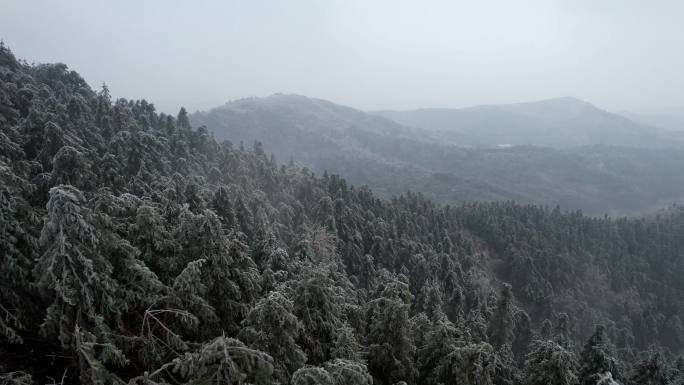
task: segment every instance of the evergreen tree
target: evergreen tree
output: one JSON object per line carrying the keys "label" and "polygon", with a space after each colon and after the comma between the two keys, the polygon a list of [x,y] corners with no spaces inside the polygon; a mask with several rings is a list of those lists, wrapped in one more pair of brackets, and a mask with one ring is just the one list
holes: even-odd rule
{"label": "evergreen tree", "polygon": [[603,325],[598,325],[592,335],[586,343],[580,357],[580,367],[579,376],[581,385],[594,385],[599,378],[608,372],[611,373],[612,377],[619,380],[621,374],[619,368],[618,363]]}
{"label": "evergreen tree", "polygon": [[307,267],[307,271],[303,272],[301,276],[294,285],[294,313],[303,325],[304,331],[301,335],[299,343],[308,358],[307,363],[314,365],[321,364],[331,358],[331,350],[343,325],[342,301],[337,296],[334,290],[334,284],[326,267]]}
{"label": "evergreen tree", "polygon": [[495,353],[491,345],[483,342],[458,347],[444,359],[448,364],[443,367],[447,378],[446,385],[495,385],[512,384],[504,366]]}
{"label": "evergreen tree", "polygon": [[379,293],[378,297],[368,303],[366,316],[367,322],[367,337],[369,364],[369,369],[381,384],[393,384],[399,381],[412,381],[415,373],[413,357],[415,348],[410,336],[411,326],[409,322],[409,305],[412,297],[407,284],[398,279],[392,279],[384,284]]}
{"label": "evergreen tree", "polygon": [[240,332],[240,338],[253,348],[267,352],[274,360],[274,377],[282,383],[288,383],[290,376],[298,369],[304,365],[306,357],[301,349],[296,343],[296,339],[301,332],[302,326],[292,312],[293,304],[279,292],[270,292],[268,296],[260,300],[248,314],[242,323],[243,328]]}
{"label": "evergreen tree", "polygon": [[30,213],[22,215],[22,211],[26,211],[27,203],[13,194],[11,188],[13,184],[16,188],[26,187],[27,183],[23,179],[14,177],[11,181],[8,170],[0,164],[0,335],[12,343],[22,343],[23,339],[18,330],[23,329],[30,304],[26,299],[34,295],[31,280],[31,270],[37,249],[37,243],[35,237],[23,226],[33,220]]}
{"label": "evergreen tree", "polygon": [[369,385],[373,384],[372,378],[369,374],[365,365],[358,362],[339,359],[324,363],[323,367],[314,367],[310,366],[299,369],[293,376],[291,383],[299,385]]}
{"label": "evergreen tree", "polygon": [[498,348],[504,345],[508,345],[512,344],[514,336],[515,318],[515,310],[513,302],[513,294],[511,285],[505,283],[504,285],[488,329],[489,333],[489,339],[493,346]]}
{"label": "evergreen tree", "polygon": [[291,383],[293,385],[334,385],[333,379],[328,372],[324,368],[307,366],[296,371],[293,376]]}
{"label": "evergreen tree", "polygon": [[577,363],[576,358],[573,352],[568,350],[560,344],[556,342],[547,340],[537,340],[532,343],[530,354],[529,353],[525,362],[524,385],[544,385],[548,384],[567,385],[573,385],[578,384],[577,369]]}
{"label": "evergreen tree", "polygon": [[653,350],[655,351],[646,352],[634,367],[633,372],[629,379],[631,384],[648,385],[667,385],[671,384],[672,375],[667,363],[660,352]]}
{"label": "evergreen tree", "polygon": [[131,383],[146,384],[178,383],[187,385],[201,383],[237,384],[269,385],[273,383],[272,374],[273,370],[271,357],[263,352],[247,348],[243,343],[238,340],[225,337],[217,337],[211,341],[201,345],[191,352],[187,352],[152,372],[133,379]]}
{"label": "evergreen tree", "polygon": [[72,186],[61,185],[51,189],[47,210],[47,215],[41,234],[40,241],[45,251],[37,262],[35,271],[38,287],[45,292],[46,298],[51,298],[41,329],[44,334],[57,336],[63,348],[74,353],[78,358],[81,382],[90,382],[97,383],[114,381],[114,377],[108,373],[104,364],[109,363],[124,365],[126,360],[120,350],[111,342],[109,329],[105,321],[112,316],[117,306],[115,295],[118,285],[112,278],[113,267],[108,259],[98,252],[97,246],[98,240],[93,226],[89,221],[90,212],[82,206],[86,202],[81,192]]}
{"label": "evergreen tree", "polygon": [[419,371],[418,382],[425,385],[445,383],[451,380],[449,370],[451,363],[447,357],[463,344],[461,332],[450,322],[446,320],[439,320],[428,326],[429,330],[426,334],[422,343],[417,351],[417,367]]}
{"label": "evergreen tree", "polygon": [[366,365],[358,361],[341,359],[335,359],[324,364],[325,369],[329,373],[334,385],[372,385],[373,381],[372,377],[369,373]]}
{"label": "evergreen tree", "polygon": [[355,334],[355,330],[348,325],[345,325],[338,331],[337,336],[331,351],[331,357],[333,358],[359,362],[362,361],[363,351],[363,347],[359,342]]}
{"label": "evergreen tree", "polygon": [[177,125],[180,129],[189,130],[191,127],[186,109],[183,107],[181,107],[178,113],[177,120],[176,118]]}

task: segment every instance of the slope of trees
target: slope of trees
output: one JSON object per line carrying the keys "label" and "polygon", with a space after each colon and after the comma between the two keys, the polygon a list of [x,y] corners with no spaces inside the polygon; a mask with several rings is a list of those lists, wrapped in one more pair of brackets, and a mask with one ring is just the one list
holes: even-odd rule
{"label": "slope of trees", "polygon": [[387,200],[377,198],[368,188],[351,186],[335,174],[318,176],[295,165],[278,165],[258,142],[248,151],[229,142],[217,143],[204,127],[192,128],[183,109],[177,117],[157,113],[147,101],[112,100],[106,87],[96,92],[64,64],[29,65],[16,60],[6,47],[0,49],[0,384],[80,383],[85,384],[400,384],[604,384],[683,383],[684,364],[676,358],[683,348],[684,213],[677,210],[656,219],[598,219],[510,202],[441,207],[413,192]]}
{"label": "slope of trees", "polygon": [[[445,116],[439,128],[428,124],[410,128],[390,120],[322,100],[295,95],[276,94],[268,97],[237,100],[211,110],[190,115],[191,122],[208,127],[218,138],[251,144],[257,139],[279,159],[288,160],[292,158],[315,171],[341,173],[352,184],[370,186],[375,194],[387,198],[418,188],[428,199],[444,204],[460,204],[473,201],[486,202],[508,200],[583,210],[588,215],[637,215],[650,214],[675,202],[684,202],[684,171],[679,165],[684,164],[684,153],[680,141],[660,139],[662,146],[652,147],[653,129],[639,126],[622,117],[602,111],[578,101],[559,100],[531,104],[523,109],[545,116],[540,120],[520,120],[517,112],[498,114],[499,107],[475,109],[476,115],[482,117],[485,128],[470,119],[462,120]],[[469,141],[460,135],[459,125],[480,133],[491,129],[510,138],[491,142],[483,148],[465,148]],[[558,138],[564,145],[559,148],[541,147],[545,142],[540,138],[557,135],[561,131],[575,139],[580,138],[581,143]],[[637,132],[642,132],[625,143],[617,139]],[[517,144],[511,147],[495,148],[502,143]],[[524,135],[525,128],[533,128],[534,133]],[[597,135],[606,139],[584,141]],[[587,112],[575,116],[576,107]],[[556,126],[560,120],[564,128]]]}

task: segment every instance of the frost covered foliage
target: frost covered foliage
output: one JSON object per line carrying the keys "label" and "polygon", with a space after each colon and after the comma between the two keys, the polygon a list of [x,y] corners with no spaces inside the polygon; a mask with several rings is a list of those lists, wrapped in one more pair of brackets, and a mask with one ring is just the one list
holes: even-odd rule
{"label": "frost covered foliage", "polygon": [[443,208],[413,193],[384,201],[365,188],[352,187],[336,175],[317,176],[295,164],[278,165],[257,142],[251,149],[215,141],[206,127],[191,128],[184,109],[176,117],[158,113],[147,101],[112,100],[105,85],[97,93],[63,64],[29,65],[16,60],[8,49],[0,46],[0,384],[371,384],[471,384],[475,385],[552,384],[682,384],[684,364],[673,357],[684,345],[683,307],[684,215],[678,212],[647,220],[599,219],[508,202]]}

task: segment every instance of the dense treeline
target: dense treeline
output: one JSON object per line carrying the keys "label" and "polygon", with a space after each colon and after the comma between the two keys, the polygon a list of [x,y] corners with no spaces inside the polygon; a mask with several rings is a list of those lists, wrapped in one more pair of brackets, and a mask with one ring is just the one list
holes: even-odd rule
{"label": "dense treeline", "polygon": [[95,93],[80,76],[62,64],[30,65],[17,61],[8,49],[0,46],[0,371],[0,383],[198,384],[203,383],[260,384],[497,384],[684,384],[684,361],[676,359],[684,340],[682,323],[684,215],[678,211],[652,220],[591,219],[575,213],[507,203],[441,207],[412,192],[390,200],[377,199],[367,188],[355,188],[336,175],[317,176],[294,164],[279,166],[257,142],[250,151],[229,142],[217,143],[205,127],[193,129],[183,108],[176,117],[157,113],[148,101],[111,100],[107,87]]}

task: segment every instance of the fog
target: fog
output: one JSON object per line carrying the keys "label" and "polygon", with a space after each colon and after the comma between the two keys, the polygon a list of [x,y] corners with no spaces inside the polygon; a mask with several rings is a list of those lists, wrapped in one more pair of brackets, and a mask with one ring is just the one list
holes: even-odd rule
{"label": "fog", "polygon": [[0,36],[16,55],[31,62],[64,62],[81,73],[94,88],[106,81],[114,95],[149,99],[162,111],[175,112],[182,104],[190,110],[209,108],[237,98],[268,95],[276,92],[305,94],[364,109],[406,109],[424,107],[455,107],[491,103],[505,103],[572,95],[608,109],[651,113],[680,108],[684,99],[684,2],[678,1],[487,1],[243,1],[19,1],[4,1],[0,15]]}

